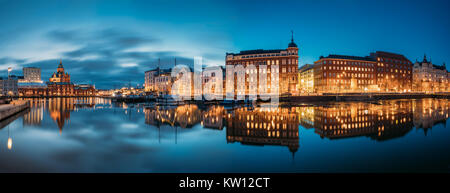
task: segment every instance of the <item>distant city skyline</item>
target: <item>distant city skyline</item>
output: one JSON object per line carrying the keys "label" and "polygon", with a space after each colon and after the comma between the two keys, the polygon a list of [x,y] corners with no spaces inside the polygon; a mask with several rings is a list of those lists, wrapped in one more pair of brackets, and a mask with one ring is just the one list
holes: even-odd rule
{"label": "distant city skyline", "polygon": [[47,82],[61,59],[66,71],[70,73],[74,83],[94,83],[98,89],[104,89],[144,83],[144,71],[155,68],[160,57],[163,68],[170,68],[176,56],[178,64],[192,65],[194,56],[202,56],[206,65],[224,65],[226,52],[257,49],[285,49],[290,41],[290,32],[294,30],[294,39],[299,48],[299,67],[305,64],[311,64],[322,56],[337,54],[363,56],[378,50],[402,54],[414,63],[416,59],[421,60],[425,53],[437,66],[446,61],[449,70],[450,58],[449,54],[450,14],[447,10],[450,2],[445,0],[409,0],[387,1],[352,0],[334,1],[330,0],[308,1],[173,1],[52,1],[20,1],[0,0],[0,45],[0,76],[7,76],[7,67],[13,67],[13,74],[20,75],[23,67],[38,67],[42,69],[42,80]]}

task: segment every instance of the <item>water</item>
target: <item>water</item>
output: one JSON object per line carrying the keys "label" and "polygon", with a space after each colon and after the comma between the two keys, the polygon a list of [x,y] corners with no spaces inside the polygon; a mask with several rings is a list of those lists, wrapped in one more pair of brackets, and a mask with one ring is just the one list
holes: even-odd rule
{"label": "water", "polygon": [[204,108],[194,105],[187,105],[175,107],[163,107],[145,108],[143,104],[116,104],[107,99],[95,98],[54,98],[50,99],[33,99],[31,109],[0,123],[0,172],[406,172],[450,172],[450,125],[447,120],[450,113],[450,100],[442,99],[402,100],[393,100],[370,103],[359,102],[316,104],[312,105],[302,104],[295,107],[265,108],[241,108],[231,109],[220,106],[212,106]]}

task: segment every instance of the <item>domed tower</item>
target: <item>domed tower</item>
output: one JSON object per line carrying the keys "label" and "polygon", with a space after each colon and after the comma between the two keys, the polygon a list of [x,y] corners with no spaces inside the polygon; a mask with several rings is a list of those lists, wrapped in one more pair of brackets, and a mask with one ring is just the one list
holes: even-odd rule
{"label": "domed tower", "polygon": [[[298,73],[297,75],[298,69],[298,48],[296,43],[294,43],[293,32],[292,30],[291,32],[291,41],[288,45],[287,52],[287,65],[285,66],[281,66],[281,70],[283,70],[283,68],[286,68],[286,72],[281,71],[283,72],[281,73],[286,75],[284,75],[280,76],[280,78],[286,79],[287,82],[285,82],[281,81],[281,93],[295,94],[298,93],[297,87],[298,81]],[[286,85],[288,87],[286,87],[282,85]]]}
{"label": "domed tower", "polygon": [[290,55],[297,55],[298,57],[298,47],[296,43],[294,41],[293,35],[293,31],[291,31],[291,41],[288,45],[288,49],[287,47],[288,53]]}
{"label": "domed tower", "polygon": [[61,59],[57,69],[57,73],[60,74],[64,74],[64,68],[62,64],[62,59]]}

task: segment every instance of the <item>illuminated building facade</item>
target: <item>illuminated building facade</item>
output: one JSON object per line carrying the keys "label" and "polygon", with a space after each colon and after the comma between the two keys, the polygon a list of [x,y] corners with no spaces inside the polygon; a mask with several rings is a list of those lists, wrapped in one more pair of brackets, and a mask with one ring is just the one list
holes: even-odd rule
{"label": "illuminated building facade", "polygon": [[74,94],[77,96],[96,96],[97,94],[97,90],[96,90],[94,85],[86,84],[79,84],[74,86]]}
{"label": "illuminated building facade", "polygon": [[145,89],[145,92],[152,92],[156,91],[156,87],[155,80],[156,77],[159,73],[159,68],[151,70],[149,70],[145,72],[145,81],[144,85]]}
{"label": "illuminated building facade", "polygon": [[306,64],[299,69],[298,76],[298,90],[300,94],[306,94],[313,93],[314,91],[314,65],[310,64]]}
{"label": "illuminated building facade", "polygon": [[53,96],[74,96],[74,85],[70,80],[70,76],[66,71],[65,73],[64,68],[61,60],[58,66],[57,71],[57,72],[52,74],[52,75],[47,83],[48,91],[48,95]]}
{"label": "illuminated building facade", "polygon": [[375,52],[369,55],[376,61],[376,66],[375,70],[376,74],[376,83],[378,87],[379,92],[411,92],[412,88],[412,64],[405,56],[398,54],[391,53],[380,51]]}
{"label": "illuminated building facade", "polygon": [[376,63],[372,58],[368,57],[349,56],[341,55],[330,55],[326,57],[321,56],[319,60],[314,63],[314,89],[316,93],[352,93],[373,92],[378,90],[376,86],[376,78],[375,67]]}
{"label": "illuminated building facade", "polygon": [[[278,94],[294,94],[298,93],[297,89],[298,79],[298,48],[292,37],[287,49],[267,50],[260,49],[256,50],[241,51],[240,53],[226,53],[226,65],[236,66],[241,65],[246,69],[245,74],[245,85],[238,85],[238,83],[235,79],[234,85],[228,85],[232,82],[226,82],[227,93],[229,89],[234,89],[235,95],[239,93],[249,95],[250,91],[250,82],[256,82],[255,85],[259,85],[259,77],[263,74],[267,74],[267,83],[268,93],[273,93],[270,88],[271,84],[271,73],[278,73]],[[270,72],[271,68],[271,65],[279,65],[275,72]],[[267,70],[260,69],[260,65],[267,65]],[[251,73],[256,73],[256,80],[250,77]],[[247,68],[250,65],[254,65],[257,70]],[[258,86],[256,89],[256,94],[261,94]],[[226,76],[233,76],[233,74],[226,74]]]}
{"label": "illuminated building facade", "polygon": [[[45,84],[40,83],[37,78],[41,79],[40,78],[40,69],[32,68],[24,68],[24,73],[29,75],[24,76],[24,80],[18,84],[18,92],[19,96],[26,97],[34,97],[57,96],[97,96],[97,91],[93,85],[85,84],[74,85],[71,81],[70,76],[64,69],[61,60],[58,66],[57,72],[53,73],[48,82]],[[29,72],[25,72],[26,69]],[[36,74],[39,72],[39,75]]]}
{"label": "illuminated building facade", "polygon": [[41,79],[41,69],[36,67],[24,67],[23,69],[23,73],[24,77],[23,79],[19,79],[19,82],[22,83],[43,83],[43,81]]}
{"label": "illuminated building facade", "polygon": [[18,94],[18,78],[15,76],[10,76],[6,78],[0,77],[0,95],[3,96],[17,96]]}
{"label": "illuminated building facade", "polygon": [[426,55],[425,55],[422,62],[415,61],[413,69],[413,90],[417,92],[424,92],[428,93],[435,92],[450,92],[450,78],[449,73],[446,68],[445,63],[441,66],[436,65],[431,62],[427,60]]}

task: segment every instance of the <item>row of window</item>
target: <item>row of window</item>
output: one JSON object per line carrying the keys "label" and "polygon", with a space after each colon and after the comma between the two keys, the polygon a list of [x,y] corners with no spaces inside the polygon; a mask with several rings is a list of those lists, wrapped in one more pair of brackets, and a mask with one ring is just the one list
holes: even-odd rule
{"label": "row of window", "polygon": [[[342,74],[336,73],[328,73],[328,77],[335,78],[354,78],[373,78],[373,74],[363,73],[340,73]],[[323,73],[323,77],[325,78],[327,77],[327,73]]]}
{"label": "row of window", "polygon": [[[374,71],[373,68],[367,68],[351,67],[335,66],[328,66],[328,70],[338,70],[359,71],[371,72]],[[324,70],[327,70],[327,66],[323,66]]]}
{"label": "row of window", "polygon": [[389,58],[385,59],[381,58],[377,58],[378,61],[392,63],[407,64],[411,64],[411,62],[402,60],[390,59]]}
{"label": "row of window", "polygon": [[[230,62],[228,62],[228,65],[263,65],[278,65],[280,64],[280,60],[276,59],[278,60],[272,60],[258,61],[234,62],[236,63]],[[298,60],[296,59],[282,59],[281,62],[282,65],[289,64],[294,64],[298,65]]]}
{"label": "row of window", "polygon": [[270,54],[265,54],[249,55],[245,55],[241,57],[243,58],[250,58],[265,57],[270,57],[281,56],[296,55],[296,53],[292,52],[286,54],[285,53],[281,54],[282,53]]}
{"label": "row of window", "polygon": [[324,60],[323,63],[321,62],[318,63],[321,64],[329,64],[346,65],[363,66],[373,66],[373,63],[365,62],[348,61],[336,60]]}

